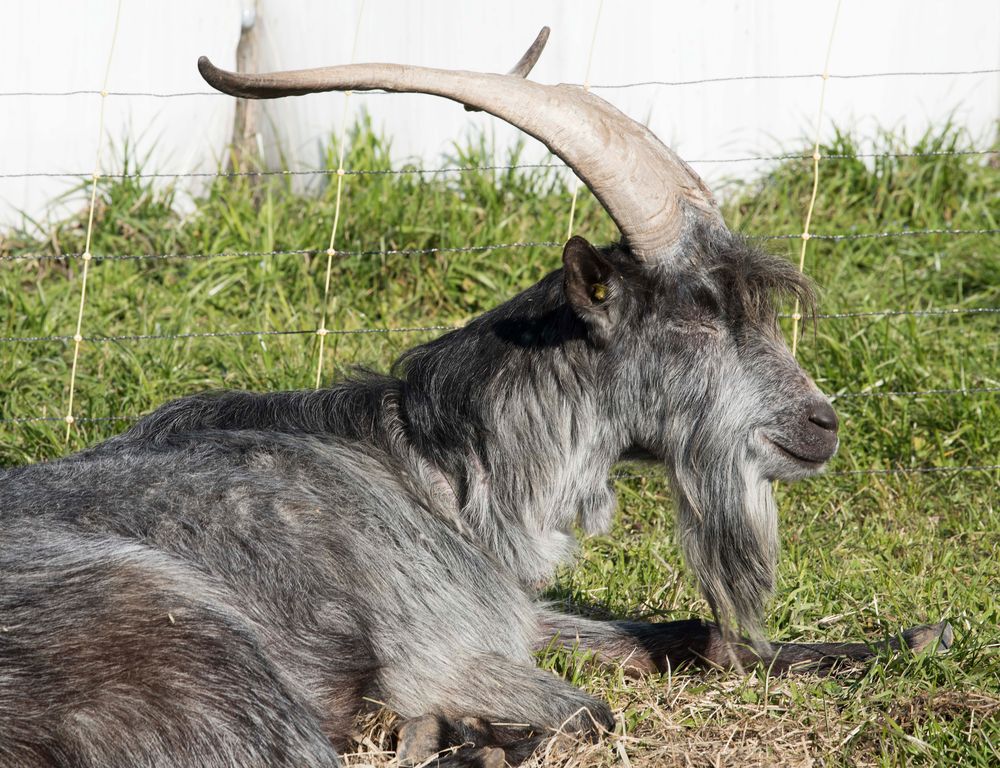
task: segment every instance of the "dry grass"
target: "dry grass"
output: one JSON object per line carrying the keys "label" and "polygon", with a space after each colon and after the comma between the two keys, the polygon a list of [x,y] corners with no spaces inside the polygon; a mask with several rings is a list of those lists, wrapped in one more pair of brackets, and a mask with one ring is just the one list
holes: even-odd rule
{"label": "dry grass", "polygon": [[[558,734],[542,745],[526,766],[530,768],[601,768],[620,765],[626,768],[678,768],[732,766],[744,768],[801,768],[830,765],[881,766],[886,764],[881,734],[887,727],[908,734],[919,725],[942,720],[965,723],[970,739],[979,734],[975,724],[996,724],[1000,714],[1000,696],[973,692],[945,691],[932,694],[921,694],[881,707],[872,702],[857,702],[864,714],[859,720],[857,712],[845,713],[843,702],[816,692],[839,684],[824,678],[805,676],[793,679],[764,679],[756,671],[745,677],[727,673],[683,673],[669,677],[630,680],[605,667],[595,680],[607,689],[591,691],[612,697],[617,703],[618,730],[593,743]],[[354,751],[344,756],[347,767],[391,768],[397,765],[393,751],[395,716],[383,710],[359,718]],[[907,738],[917,754],[930,752],[931,746],[912,735]],[[625,731],[623,723],[638,716],[640,724]],[[813,691],[813,695],[802,695],[803,688]]]}

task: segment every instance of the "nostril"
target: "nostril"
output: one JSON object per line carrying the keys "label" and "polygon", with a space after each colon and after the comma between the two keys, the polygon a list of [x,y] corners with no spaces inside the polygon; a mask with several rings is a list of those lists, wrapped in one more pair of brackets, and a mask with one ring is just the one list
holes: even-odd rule
{"label": "nostril", "polygon": [[815,403],[810,411],[808,419],[813,423],[822,428],[827,430],[836,432],[839,425],[839,421],[836,412],[827,401],[823,400]]}

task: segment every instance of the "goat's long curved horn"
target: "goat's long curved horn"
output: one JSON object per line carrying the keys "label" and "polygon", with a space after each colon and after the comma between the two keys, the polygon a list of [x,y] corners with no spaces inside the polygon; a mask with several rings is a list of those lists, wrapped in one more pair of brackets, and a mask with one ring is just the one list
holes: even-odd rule
{"label": "goat's long curved horn", "polygon": [[723,218],[709,190],[691,168],[642,125],[628,118],[609,103],[578,87],[566,85],[541,85],[515,76],[445,70],[390,64],[358,64],[267,74],[238,74],[218,69],[204,56],[197,64],[204,79],[215,88],[230,95],[247,98],[273,98],[329,91],[368,90],[423,93],[441,96],[487,112],[510,123],[542,142],[586,183],[616,223],[631,250],[642,260],[672,259],[690,225],[690,214],[719,226]]}

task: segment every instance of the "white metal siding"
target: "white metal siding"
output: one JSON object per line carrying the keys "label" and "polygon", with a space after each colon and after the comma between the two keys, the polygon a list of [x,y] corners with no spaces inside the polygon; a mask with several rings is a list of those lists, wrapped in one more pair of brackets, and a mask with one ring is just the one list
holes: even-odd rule
{"label": "white metal siding", "polygon": [[[604,3],[590,75],[593,85],[767,74],[821,72],[835,0],[668,2],[617,0]],[[552,37],[532,77],[541,82],[583,82],[598,5],[597,0],[504,3],[452,0],[366,0],[358,39],[357,59],[500,71],[510,67],[543,24],[553,27]],[[812,133],[821,81],[813,78],[634,87],[596,91],[637,119],[648,120],[655,132],[691,161],[770,153],[797,145]],[[1000,68],[1000,4],[993,0],[883,0],[879,2],[844,0],[829,68],[834,74]],[[232,67],[243,8],[239,0],[125,1],[108,87],[112,91],[173,92],[208,90],[195,69],[197,56],[207,53],[218,66]],[[37,0],[3,3],[0,20],[0,92],[100,89],[112,28],[116,0]],[[832,79],[828,86],[825,132],[834,124],[870,135],[877,125],[904,132],[911,138],[951,117],[982,145],[992,140],[1000,110],[1000,75]],[[214,171],[230,135],[234,100],[220,96],[160,97],[110,97],[107,104],[104,169],[118,169],[126,139],[144,160],[146,172]],[[94,164],[99,96],[0,96],[0,173],[75,171],[90,173]],[[318,66],[349,61],[361,0],[258,0],[262,69]],[[470,126],[486,127],[503,151],[518,133],[493,119],[431,97],[358,94],[348,102],[352,117],[363,108],[392,139],[395,157],[434,166]],[[324,94],[266,103],[263,141],[272,160],[279,144],[293,169],[313,168],[320,162],[320,147],[338,126],[345,99],[341,94]],[[21,209],[38,218],[49,200],[69,188],[67,179],[0,179],[0,226],[18,221]],[[692,163],[709,180],[754,174],[754,163]],[[542,146],[530,140],[529,161],[543,156]]]}

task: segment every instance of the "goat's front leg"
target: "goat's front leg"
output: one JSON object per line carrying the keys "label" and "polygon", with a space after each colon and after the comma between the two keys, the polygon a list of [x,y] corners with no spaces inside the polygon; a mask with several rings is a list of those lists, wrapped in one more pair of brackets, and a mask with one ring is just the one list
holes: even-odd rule
{"label": "goat's front leg", "polygon": [[[598,621],[541,609],[537,650],[554,645],[577,648],[594,654],[598,660],[621,665],[633,673],[661,673],[689,663],[697,666],[730,668],[736,663],[745,667],[761,664],[775,674],[797,671],[827,671],[842,661],[871,659],[881,649],[899,649],[899,640],[876,643],[772,643],[769,652],[757,652],[749,642],[727,643],[717,625],[697,620],[651,623],[620,621]],[[953,640],[953,631],[947,622],[911,628],[902,634],[902,641],[912,650],[919,651],[935,644],[942,649],[949,648]]]}
{"label": "goat's front leg", "polygon": [[529,756],[539,744],[558,734],[595,738],[614,727],[614,716],[608,705],[557,677],[524,661],[514,660],[493,654],[478,654],[467,658],[452,659],[447,673],[429,681],[423,692],[436,700],[427,713],[405,720],[398,730],[397,757],[402,765],[423,764],[441,750],[462,746],[453,759],[441,760],[441,765],[468,766],[489,766],[502,759],[517,765]]}

